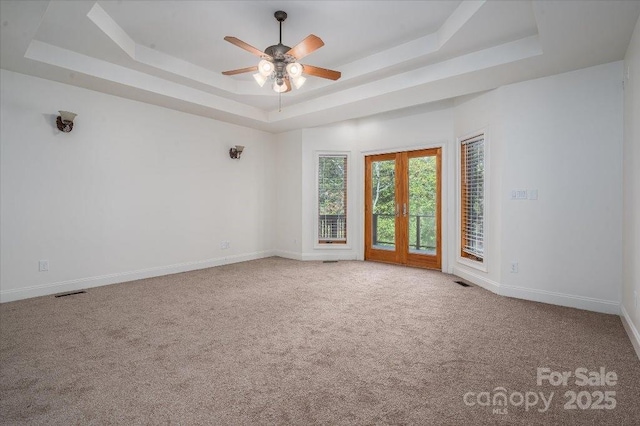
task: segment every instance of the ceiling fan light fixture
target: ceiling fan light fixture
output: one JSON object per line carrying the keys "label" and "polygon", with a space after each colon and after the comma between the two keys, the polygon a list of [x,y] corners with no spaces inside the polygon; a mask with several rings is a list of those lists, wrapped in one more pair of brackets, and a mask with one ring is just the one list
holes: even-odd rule
{"label": "ceiling fan light fixture", "polygon": [[267,77],[271,75],[271,74],[274,70],[274,64],[266,59],[263,59],[259,62],[258,67],[259,72],[262,76]]}
{"label": "ceiling fan light fixture", "polygon": [[287,73],[288,73],[290,77],[295,78],[300,77],[302,73],[303,69],[303,67],[301,64],[294,62],[290,63],[286,66]]}
{"label": "ceiling fan light fixture", "polygon": [[300,89],[302,87],[306,80],[306,78],[302,76],[299,76],[295,78],[292,78],[292,82],[296,89]]}
{"label": "ceiling fan light fixture", "polygon": [[260,73],[255,73],[257,74],[253,74],[253,76],[256,81],[259,85],[261,87],[263,87],[267,79],[268,78],[264,76]]}
{"label": "ceiling fan light fixture", "polygon": [[284,93],[287,89],[287,87],[282,80],[279,85],[277,81],[273,83],[273,90],[277,93]]}

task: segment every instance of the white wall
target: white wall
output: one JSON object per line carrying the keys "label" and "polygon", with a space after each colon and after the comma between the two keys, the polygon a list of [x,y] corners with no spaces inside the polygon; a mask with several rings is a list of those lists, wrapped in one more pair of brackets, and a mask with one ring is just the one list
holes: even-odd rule
{"label": "white wall", "polygon": [[636,25],[624,62],[625,85],[624,98],[624,138],[623,191],[623,289],[622,293],[623,313],[626,325],[639,357],[640,357],[640,300],[640,18]]}
{"label": "white wall", "polygon": [[276,146],[274,166],[276,170],[276,178],[275,185],[276,189],[275,218],[275,252],[278,256],[301,260],[302,234],[302,129],[276,135]]}
{"label": "white wall", "polygon": [[[487,133],[488,188],[487,213],[487,253],[486,272],[471,268],[462,263],[456,253],[455,273],[499,294],[609,313],[619,313],[622,263],[622,64],[618,62],[505,86],[490,92],[457,100],[455,108],[455,136],[461,138],[483,128]],[[538,190],[538,200],[511,200],[511,190]],[[511,262],[518,262],[518,273],[511,273]]]}
{"label": "white wall", "polygon": [[[1,89],[0,133],[1,145],[1,251],[0,298],[4,301],[204,267],[270,255],[273,249],[275,184],[273,135],[246,128],[2,70],[0,75]],[[54,123],[58,108],[78,112],[74,130],[66,135],[58,131]],[[230,160],[227,150],[236,143],[247,146],[240,161]],[[37,272],[40,259],[50,260],[50,272]],[[222,251],[219,242],[227,240],[232,246]]]}
{"label": "white wall", "polygon": [[[438,146],[443,146],[443,162],[449,161],[453,119],[452,115],[451,102],[444,102],[399,114],[386,114],[366,119],[346,121],[335,125],[303,130],[302,157],[302,234],[303,238],[302,258],[306,260],[363,259],[364,245],[364,156],[376,153],[400,151]],[[350,157],[348,180],[348,243],[346,247],[337,246],[318,247],[316,243],[315,213],[316,205],[316,158],[319,152],[347,152]],[[450,178],[446,174],[443,178],[443,204],[446,210],[450,200],[448,187]],[[443,213],[443,239],[446,243],[449,223],[448,218]],[[443,270],[447,258],[443,256]],[[448,250],[445,242],[443,250]]]}
{"label": "white wall", "polygon": [[[364,251],[364,155],[443,145],[443,269],[480,283],[500,294],[607,312],[619,310],[622,284],[622,63],[614,63],[512,85],[486,93],[398,112],[316,128],[274,135],[17,74],[2,70],[1,177],[2,251],[1,300],[104,284],[275,254],[298,259],[361,259]],[[457,256],[456,139],[479,129],[487,131],[489,183],[487,229],[487,272],[480,272],[459,263]],[[318,248],[315,244],[315,156],[320,151],[342,151],[351,154],[349,181],[349,248]],[[629,295],[638,285],[638,214],[638,171],[637,104],[637,85],[627,82],[624,202],[634,207],[625,209],[625,307],[637,325],[638,314]],[[59,133],[53,124],[57,108],[78,111],[77,126],[71,134]],[[538,189],[538,201],[511,201],[510,189]],[[227,150],[236,143],[248,146],[240,161],[229,160]],[[637,33],[626,60],[637,64]],[[51,272],[37,273],[38,259],[50,260]],[[519,262],[519,274],[508,272],[511,261]],[[229,251],[219,249],[223,239],[232,242]]]}
{"label": "white wall", "polygon": [[[498,88],[504,155],[501,197],[502,201],[501,228],[501,278],[502,294],[564,305],[614,313],[619,313],[622,263],[622,92],[622,62],[617,62]],[[510,200],[510,191],[520,189],[538,189],[538,200]],[[519,273],[510,273],[511,262],[519,262]]]}

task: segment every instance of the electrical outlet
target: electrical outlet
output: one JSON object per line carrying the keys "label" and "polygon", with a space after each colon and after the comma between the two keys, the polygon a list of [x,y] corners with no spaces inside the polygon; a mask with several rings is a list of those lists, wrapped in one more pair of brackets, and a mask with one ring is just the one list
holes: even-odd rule
{"label": "electrical outlet", "polygon": [[220,244],[220,249],[225,250],[225,249],[229,249],[230,245],[230,242],[228,241],[222,241]]}
{"label": "electrical outlet", "polygon": [[40,260],[39,263],[39,272],[45,272],[49,271],[49,261],[47,260]]}
{"label": "electrical outlet", "polygon": [[510,272],[513,273],[518,273],[519,269],[519,267],[518,262],[512,262]]}

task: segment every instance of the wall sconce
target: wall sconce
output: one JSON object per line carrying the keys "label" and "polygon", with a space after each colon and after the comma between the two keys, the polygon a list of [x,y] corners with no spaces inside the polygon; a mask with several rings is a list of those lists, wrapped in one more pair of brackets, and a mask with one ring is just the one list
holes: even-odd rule
{"label": "wall sconce", "polygon": [[70,132],[73,128],[73,121],[77,114],[71,112],[65,111],[59,111],[60,115],[57,118],[56,123],[59,130],[66,133]]}
{"label": "wall sconce", "polygon": [[230,148],[229,152],[230,156],[230,158],[235,159],[240,159],[242,153],[244,149],[244,146],[238,145],[237,144],[234,148]]}

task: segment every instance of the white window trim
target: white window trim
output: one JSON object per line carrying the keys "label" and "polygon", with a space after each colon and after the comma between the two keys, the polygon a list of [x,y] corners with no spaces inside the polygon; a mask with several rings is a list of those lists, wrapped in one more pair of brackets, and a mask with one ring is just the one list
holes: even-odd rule
{"label": "white window trim", "polygon": [[[456,139],[456,233],[456,259],[458,263],[483,272],[488,272],[488,262],[490,254],[489,245],[489,219],[487,214],[489,202],[490,175],[489,158],[490,145],[488,131],[484,128],[464,135]],[[460,202],[461,196],[461,142],[479,136],[484,136],[484,194],[483,217],[484,221],[483,228],[484,251],[483,262],[477,261],[467,258],[461,256],[461,239],[462,235],[461,226],[461,221],[462,207]]]}
{"label": "white window trim", "polygon": [[[352,250],[353,230],[354,225],[353,220],[353,198],[355,195],[352,187],[353,177],[353,170],[350,151],[314,151],[315,170],[314,206],[314,250]],[[347,156],[347,218],[347,238],[345,244],[320,244],[318,232],[319,226],[318,210],[319,210],[318,194],[319,184],[319,158],[322,156]]]}

